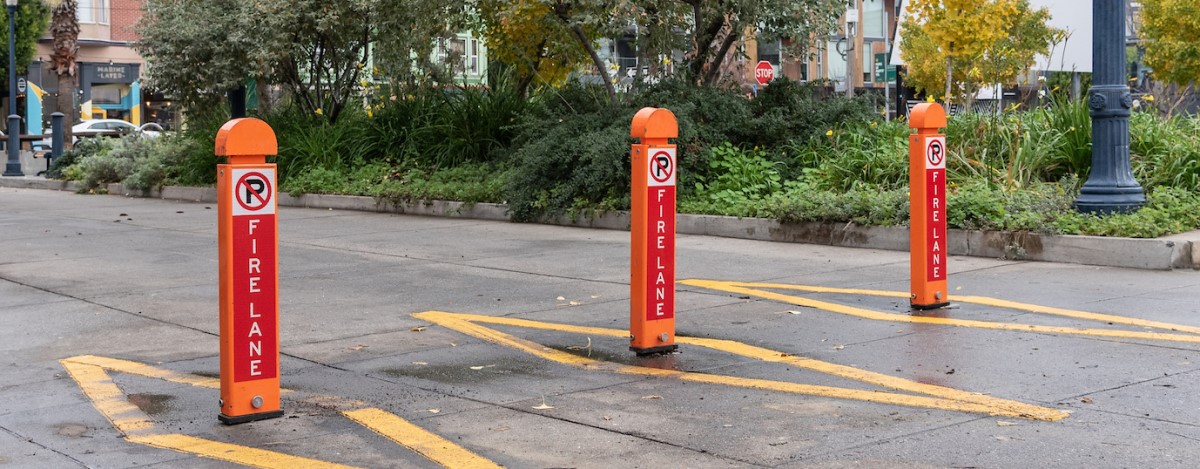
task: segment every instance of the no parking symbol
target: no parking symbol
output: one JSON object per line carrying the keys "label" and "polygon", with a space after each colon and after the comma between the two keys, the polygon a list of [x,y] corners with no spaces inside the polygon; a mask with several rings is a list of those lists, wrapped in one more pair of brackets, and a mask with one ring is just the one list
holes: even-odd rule
{"label": "no parking symbol", "polygon": [[233,215],[259,215],[275,213],[275,169],[262,169],[232,170],[234,182],[231,196],[236,202],[233,207]]}

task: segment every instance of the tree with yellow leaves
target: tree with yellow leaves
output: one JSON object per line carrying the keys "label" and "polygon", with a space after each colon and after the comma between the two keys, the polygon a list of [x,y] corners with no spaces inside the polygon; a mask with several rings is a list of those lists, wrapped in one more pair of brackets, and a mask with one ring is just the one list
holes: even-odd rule
{"label": "tree with yellow leaves", "polygon": [[903,44],[901,56],[907,65],[906,81],[927,95],[941,94],[947,101],[970,104],[983,85],[995,83],[1008,84],[1014,83],[1018,74],[1033,65],[1037,54],[1047,54],[1052,43],[1062,39],[1063,31],[1046,25],[1050,14],[1046,8],[1033,9],[1027,0],[913,0],[910,4],[910,14],[903,22]]}
{"label": "tree with yellow leaves", "polygon": [[561,85],[570,73],[589,61],[587,52],[577,45],[571,31],[559,20],[546,2],[535,0],[480,0],[477,5],[482,33],[489,51],[494,59],[511,67],[517,78],[517,90],[524,95],[533,84]]}
{"label": "tree with yellow leaves", "polygon": [[1147,40],[1145,60],[1147,65],[1153,69],[1153,75],[1158,78],[1184,87],[1193,82],[1200,82],[1200,4],[1193,0],[1142,0],[1142,20],[1141,35]]}

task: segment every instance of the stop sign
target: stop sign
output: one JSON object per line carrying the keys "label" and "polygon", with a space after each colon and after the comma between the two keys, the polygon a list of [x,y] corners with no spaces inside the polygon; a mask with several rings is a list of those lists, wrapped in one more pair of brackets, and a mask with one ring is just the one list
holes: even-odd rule
{"label": "stop sign", "polygon": [[760,85],[765,85],[774,78],[774,68],[768,61],[760,61],[755,68],[755,78]]}

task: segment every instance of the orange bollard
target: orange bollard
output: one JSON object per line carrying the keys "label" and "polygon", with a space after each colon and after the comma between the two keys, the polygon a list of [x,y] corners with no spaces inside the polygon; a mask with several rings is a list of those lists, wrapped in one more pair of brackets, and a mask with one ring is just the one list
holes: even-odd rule
{"label": "orange bollard", "polygon": [[938,131],[946,126],[946,115],[942,106],[936,103],[920,103],[910,113],[909,127],[917,130],[910,138],[910,211],[911,307],[920,310],[941,308],[949,305],[947,282],[946,166],[947,150],[945,136]]}
{"label": "orange bollard", "polygon": [[280,394],[279,349],[278,267],[276,164],[266,164],[266,156],[277,154],[277,142],[273,130],[263,121],[251,118],[229,120],[217,133],[215,155],[227,157],[227,164],[218,165],[219,294],[220,308],[220,421],[229,425],[283,416]]}
{"label": "orange bollard", "polygon": [[677,158],[675,145],[668,144],[668,139],[678,137],[678,125],[675,117],[670,110],[646,107],[640,110],[632,119],[631,136],[640,140],[640,144],[632,144],[631,270],[630,349],[639,356],[677,351],[675,341],[675,233]]}

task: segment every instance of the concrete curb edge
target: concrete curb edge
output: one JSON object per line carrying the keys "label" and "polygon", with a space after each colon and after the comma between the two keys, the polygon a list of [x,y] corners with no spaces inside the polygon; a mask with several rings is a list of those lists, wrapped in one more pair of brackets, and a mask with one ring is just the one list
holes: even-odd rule
{"label": "concrete curb edge", "polygon": [[[1194,269],[1200,266],[1200,252],[1192,248],[1199,240],[1189,233],[1152,239],[1065,235],[1046,235],[1024,232],[950,230],[948,252],[953,255],[1161,270]],[[678,214],[676,230],[678,234],[715,236],[741,239],[901,251],[909,250],[908,227],[863,226],[850,223],[811,222],[784,224],[774,220],[706,215]],[[500,204],[445,201],[393,201],[363,196],[312,194],[297,196],[281,194],[278,201],[281,206],[377,212],[504,221],[509,221],[507,206]],[[169,186],[147,192],[128,190],[121,184],[108,184],[108,194],[115,195],[210,203],[216,203],[216,188]],[[608,212],[589,218],[561,216],[542,221],[547,224],[599,229],[629,230],[629,212]],[[73,182],[28,178],[0,178],[0,187],[34,189],[78,191],[80,186]]]}

